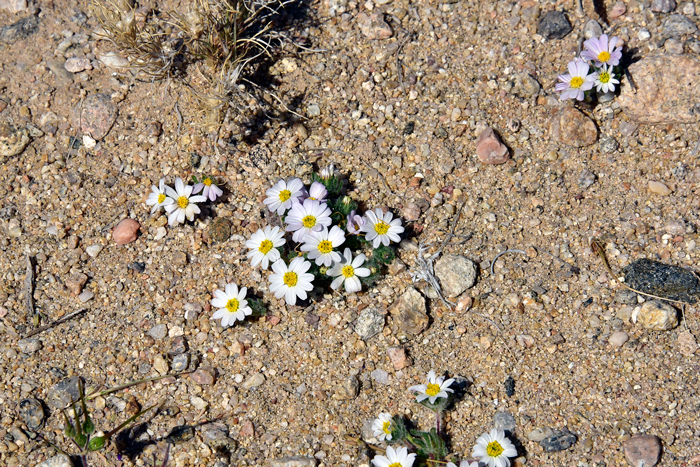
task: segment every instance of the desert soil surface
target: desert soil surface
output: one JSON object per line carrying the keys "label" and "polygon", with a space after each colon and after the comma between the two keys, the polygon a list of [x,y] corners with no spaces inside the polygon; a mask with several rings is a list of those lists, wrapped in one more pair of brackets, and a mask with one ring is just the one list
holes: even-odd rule
{"label": "desert soil surface", "polygon": [[[44,0],[34,2],[0,1],[0,117],[5,147],[28,137],[26,148],[0,160],[0,465],[34,466],[58,453],[42,437],[71,454],[77,450],[63,434],[60,391],[80,378],[87,388],[107,388],[180,370],[190,371],[92,399],[87,403],[98,429],[107,432],[141,408],[159,405],[100,452],[89,455],[90,465],[151,465],[153,456],[162,459],[163,439],[171,435],[171,466],[369,466],[375,443],[366,425],[381,412],[402,414],[419,428],[430,429],[433,415],[416,403],[407,388],[423,382],[429,369],[458,379],[465,391],[444,419],[450,452],[467,459],[477,438],[495,425],[510,429],[521,466],[629,466],[624,444],[637,435],[654,435],[661,445],[659,466],[695,465],[700,459],[698,307],[671,303],[678,319],[665,330],[650,329],[637,319],[645,297],[627,293],[591,248],[591,239],[599,238],[615,273],[643,257],[695,270],[698,256],[700,182],[698,109],[652,122],[638,109],[628,111],[618,96],[606,103],[560,103],[553,84],[576,54],[587,30],[611,31],[625,42],[625,55],[697,58],[700,2],[602,1],[539,1],[321,0],[290,7],[276,24],[289,40],[277,42],[262,70],[242,84],[252,97],[220,112],[205,111],[191,89],[207,91],[215,80],[203,62],[183,64],[178,74],[154,80],[132,68],[107,67],[124,59],[114,45],[93,33],[99,26],[87,2]],[[345,191],[366,210],[382,205],[403,219],[406,230],[388,275],[358,295],[316,289],[308,300],[291,307],[269,293],[268,272],[251,268],[244,241],[259,228],[279,221],[262,205],[266,189],[282,178],[299,177],[308,185],[311,174],[332,163],[344,177]],[[209,173],[225,183],[223,200],[206,204],[195,221],[170,227],[162,210],[153,216],[145,202],[152,185]],[[420,243],[433,255],[452,230],[454,234],[441,254],[467,257],[479,268],[476,284],[445,304],[423,283],[411,283]],[[268,314],[225,329],[212,316],[212,292],[231,281],[247,287],[267,304]],[[507,147],[509,158],[504,164],[486,164],[477,157],[477,137],[491,127]],[[545,37],[538,26],[548,11],[563,11],[572,29],[561,38]],[[116,245],[112,229],[127,217],[141,224],[135,241]],[[547,452],[539,441],[558,430],[575,434],[576,443]],[[28,307],[29,294],[43,325],[84,309],[79,315],[37,334]],[[560,108],[575,108],[581,128],[553,128]],[[655,98],[678,94],[675,68],[669,66]],[[140,4],[155,12],[188,11],[189,2],[163,1]],[[380,317],[377,335],[359,335],[361,321]],[[426,313],[426,323],[405,322],[404,307]]]}

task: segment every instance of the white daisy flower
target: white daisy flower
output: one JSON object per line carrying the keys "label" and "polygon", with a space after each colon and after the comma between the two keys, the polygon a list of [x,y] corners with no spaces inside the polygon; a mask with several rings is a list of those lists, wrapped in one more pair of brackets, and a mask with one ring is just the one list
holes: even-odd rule
{"label": "white daisy flower", "polygon": [[318,182],[313,182],[309,189],[308,196],[305,198],[315,200],[321,202],[326,202],[326,197],[328,193],[326,187],[322,183]]}
{"label": "white daisy flower", "polygon": [[307,298],[307,292],[313,289],[312,282],[314,278],[313,274],[307,273],[312,264],[301,257],[296,257],[287,266],[281,258],[272,264],[272,270],[275,272],[269,276],[270,284],[269,290],[274,293],[276,298],[280,298],[284,296],[288,305],[295,305],[297,297],[303,300]]}
{"label": "white daisy flower", "polygon": [[159,187],[152,186],[152,191],[146,201],[146,205],[152,205],[151,214],[155,213],[160,207],[164,207],[173,203],[175,203],[173,199],[167,196],[165,192],[165,180],[161,179],[159,182]]}
{"label": "white daisy flower", "polygon": [[434,371],[431,369],[427,376],[427,384],[423,384],[410,387],[409,390],[419,393],[417,396],[416,402],[421,402],[426,399],[428,399],[430,404],[434,404],[438,398],[447,398],[448,396],[447,392],[453,393],[454,391],[448,387],[454,382],[454,379],[449,379],[445,381],[443,376],[437,378]]}
{"label": "white daisy flower", "polygon": [[373,435],[380,441],[390,441],[392,438],[392,432],[395,427],[392,417],[390,413],[380,413],[377,419],[375,419],[372,425]]}
{"label": "white daisy flower", "polygon": [[171,204],[165,205],[165,209],[169,214],[168,223],[172,226],[178,223],[183,223],[186,218],[191,221],[194,219],[194,215],[200,213],[200,210],[196,203],[205,202],[206,198],[200,195],[192,196],[193,185],[185,185],[182,179],[178,177],[175,182],[175,187],[174,191],[170,186],[165,186],[165,192],[175,201]]}
{"label": "white daisy flower", "polygon": [[283,180],[278,181],[274,186],[266,191],[267,198],[262,202],[273,212],[277,212],[278,215],[283,215],[299,197],[303,195],[304,186],[301,180],[297,178],[293,178],[287,182]]}
{"label": "white daisy flower", "polygon": [[342,259],[340,253],[332,250],[339,246],[346,240],[342,230],[337,226],[333,226],[330,232],[325,226],[321,232],[312,232],[303,239],[305,243],[301,246],[300,250],[309,252],[308,259],[315,259],[316,265],[330,267],[333,262],[338,262]]}
{"label": "white daisy flower", "polygon": [[242,287],[239,292],[238,286],[234,283],[228,283],[225,287],[225,292],[217,288],[213,294],[215,298],[211,300],[211,305],[219,309],[212,316],[213,319],[221,319],[221,323],[223,327],[232,326],[238,320],[243,321],[245,317],[251,315],[252,311],[245,297],[248,288]]}
{"label": "white daisy flower", "polygon": [[371,460],[375,467],[411,467],[415,461],[416,455],[415,453],[408,454],[408,449],[405,447],[399,447],[395,449],[391,446],[388,446],[386,450],[386,456],[377,455]]}
{"label": "white daisy flower", "polygon": [[353,261],[350,249],[346,248],[344,252],[344,257],[331,268],[327,271],[327,275],[332,276],[337,276],[330,285],[333,290],[337,290],[344,282],[346,292],[351,293],[359,292],[361,289],[361,284],[358,277],[366,277],[370,275],[370,269],[361,267],[366,259],[365,254],[359,254]]}
{"label": "white daisy flower", "polygon": [[335,175],[335,168],[334,164],[330,164],[322,169],[320,173],[320,176],[325,179],[328,179]]}
{"label": "white daisy flower", "polygon": [[310,199],[306,199],[302,204],[294,204],[285,219],[287,225],[285,230],[294,232],[292,237],[295,242],[301,243],[306,236],[313,232],[320,232],[324,226],[327,227],[331,225],[331,210],[323,203]]}
{"label": "white daisy flower", "polygon": [[598,75],[595,72],[589,73],[590,67],[586,62],[577,59],[567,63],[569,73],[557,76],[560,82],[555,85],[555,90],[562,93],[559,100],[576,99],[581,102],[585,97],[585,91],[591,90]]}
{"label": "white daisy flower", "polygon": [[209,176],[204,176],[201,183],[194,185],[193,192],[195,194],[199,193],[203,189],[202,195],[206,198],[213,202],[214,201],[223,194],[223,190],[218,187]]}
{"label": "white daisy flower", "polygon": [[[459,467],[479,467],[479,463],[476,461],[470,463],[469,461],[465,460],[464,460],[460,462]],[[452,463],[453,462],[448,462],[445,467],[457,467],[456,464]]]}
{"label": "white daisy flower", "polygon": [[244,245],[252,250],[246,255],[251,261],[251,265],[255,268],[258,264],[262,264],[262,269],[267,270],[270,263],[272,263],[280,259],[280,253],[276,248],[285,245],[284,235],[284,231],[281,231],[280,227],[272,227],[268,225],[264,229],[258,229]]}
{"label": "white daisy flower", "polygon": [[365,214],[367,218],[367,222],[361,226],[361,230],[366,232],[366,240],[373,241],[373,247],[376,248],[381,244],[388,246],[391,241],[396,242],[400,242],[399,234],[405,231],[401,224],[401,219],[396,219],[392,220],[393,216],[389,211],[385,215],[380,208],[376,208],[375,211],[369,211]]}
{"label": "white daisy flower", "polygon": [[598,72],[598,76],[594,83],[596,87],[597,91],[605,93],[615,91],[615,84],[619,84],[621,82],[616,79],[610,67],[604,65]]}
{"label": "white daisy flower", "polygon": [[508,458],[517,456],[517,451],[512,443],[505,435],[502,430],[492,429],[489,434],[484,434],[477,439],[477,443],[473,449],[472,456],[479,458],[480,462],[484,463],[490,467],[506,467],[510,466],[510,461]]}
{"label": "white daisy flower", "polygon": [[622,46],[616,47],[620,40],[616,37],[609,38],[605,33],[598,38],[592,38],[584,42],[585,50],[581,52],[581,57],[586,60],[594,61],[597,67],[604,65],[617,66],[622,56]]}

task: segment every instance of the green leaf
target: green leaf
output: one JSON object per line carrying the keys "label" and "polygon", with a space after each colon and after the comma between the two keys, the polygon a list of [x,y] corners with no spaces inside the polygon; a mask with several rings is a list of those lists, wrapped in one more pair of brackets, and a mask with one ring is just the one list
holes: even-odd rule
{"label": "green leaf", "polygon": [[395,251],[392,247],[388,246],[381,245],[374,249],[373,256],[374,260],[380,263],[388,265],[395,259],[396,255]]}
{"label": "green leaf", "polygon": [[404,442],[408,435],[408,431],[406,427],[402,417],[397,415],[392,418],[394,428],[391,432],[392,439],[387,441],[389,444],[402,443]]}
{"label": "green leaf", "polygon": [[261,299],[247,299],[249,307],[251,308],[252,312],[251,316],[263,316],[267,315],[267,308]]}
{"label": "green leaf", "polygon": [[413,436],[412,443],[416,446],[418,455],[440,460],[447,456],[448,452],[445,443],[437,433],[437,429],[433,428],[429,432],[425,432],[414,430],[410,431]]}

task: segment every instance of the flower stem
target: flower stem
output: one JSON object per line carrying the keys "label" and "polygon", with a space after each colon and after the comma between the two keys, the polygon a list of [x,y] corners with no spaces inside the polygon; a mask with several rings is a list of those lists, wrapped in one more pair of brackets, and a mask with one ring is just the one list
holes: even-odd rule
{"label": "flower stem", "polygon": [[442,411],[438,410],[435,411],[436,419],[436,430],[438,435],[442,434],[441,433],[442,423]]}

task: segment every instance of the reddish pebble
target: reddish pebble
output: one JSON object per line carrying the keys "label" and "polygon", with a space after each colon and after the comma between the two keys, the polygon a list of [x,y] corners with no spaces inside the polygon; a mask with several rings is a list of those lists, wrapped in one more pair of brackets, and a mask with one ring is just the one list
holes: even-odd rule
{"label": "reddish pebble", "polygon": [[136,240],[137,236],[137,232],[141,225],[136,221],[132,219],[124,219],[117,225],[113,231],[113,239],[116,244],[121,245],[127,244]]}
{"label": "reddish pebble", "polygon": [[245,421],[242,428],[240,431],[240,435],[243,436],[247,436],[251,437],[255,435],[254,426],[252,422],[250,421]]}
{"label": "reddish pebble", "polygon": [[626,5],[622,1],[618,1],[612,8],[608,14],[609,18],[614,19],[618,18],[626,13]]}
{"label": "reddish pebble", "polygon": [[502,164],[508,161],[510,157],[508,149],[499,139],[492,128],[486,128],[477,139],[476,144],[476,150],[478,158],[482,163],[494,165]]}
{"label": "reddish pebble", "polygon": [[661,452],[661,443],[658,437],[651,435],[635,435],[624,443],[623,447],[626,459],[631,466],[636,467],[653,467],[658,463]]}
{"label": "reddish pebble", "polygon": [[397,347],[391,347],[387,349],[387,354],[393,365],[396,370],[400,370],[408,366],[410,366],[411,362],[407,357],[404,349]]}

